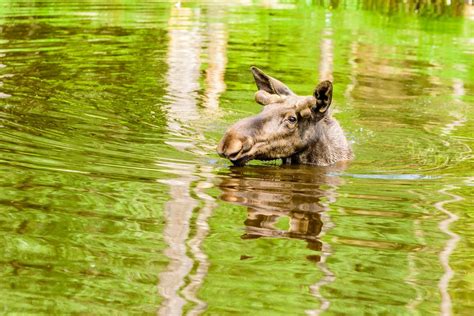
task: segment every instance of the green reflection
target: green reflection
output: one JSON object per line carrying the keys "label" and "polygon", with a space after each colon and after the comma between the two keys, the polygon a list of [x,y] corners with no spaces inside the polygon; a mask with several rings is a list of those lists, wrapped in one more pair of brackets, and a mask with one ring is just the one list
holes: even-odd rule
{"label": "green reflection", "polygon": [[[0,237],[3,246],[0,252],[0,305],[4,313],[30,313],[243,314],[433,314],[451,310],[453,314],[468,314],[472,309],[472,210],[473,158],[473,7],[458,0],[445,1],[318,1],[190,2],[90,1],[70,2],[0,1]],[[356,159],[345,169],[270,166],[257,163],[241,169],[231,168],[213,152],[216,143],[229,124],[261,110],[253,101],[255,88],[248,69],[253,64],[288,83],[297,93],[309,94],[319,79],[329,78],[334,81],[335,114],[354,144]]]}

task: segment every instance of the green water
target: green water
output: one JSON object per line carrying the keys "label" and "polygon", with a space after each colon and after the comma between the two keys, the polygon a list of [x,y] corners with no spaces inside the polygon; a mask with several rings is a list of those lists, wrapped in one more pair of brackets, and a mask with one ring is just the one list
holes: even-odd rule
{"label": "green water", "polygon": [[[474,158],[474,7],[458,1],[432,2],[334,1],[330,3],[303,1],[168,2],[134,1],[0,1],[0,314],[22,314],[299,315],[366,315],[474,315]],[[255,86],[248,68],[253,64],[288,84],[296,93],[309,94],[319,79],[333,79],[335,115],[351,139],[356,157],[348,168],[285,167],[256,163],[237,169],[215,154],[216,143],[230,124],[261,109],[253,100]]]}

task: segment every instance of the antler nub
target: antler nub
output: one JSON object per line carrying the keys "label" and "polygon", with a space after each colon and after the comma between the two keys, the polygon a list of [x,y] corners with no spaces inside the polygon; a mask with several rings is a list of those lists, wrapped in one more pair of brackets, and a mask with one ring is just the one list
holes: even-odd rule
{"label": "antler nub", "polygon": [[263,90],[260,90],[255,93],[255,101],[260,104],[263,105],[267,105],[273,103],[279,103],[284,101],[285,97],[283,96],[278,95],[269,93]]}

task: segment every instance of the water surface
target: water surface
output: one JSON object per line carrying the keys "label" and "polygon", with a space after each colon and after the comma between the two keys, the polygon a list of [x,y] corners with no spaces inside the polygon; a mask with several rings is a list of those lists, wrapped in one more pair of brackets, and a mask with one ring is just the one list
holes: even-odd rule
{"label": "water surface", "polygon": [[[0,204],[0,303],[1,313],[32,314],[110,313],[178,315],[275,314],[471,315],[474,311],[473,218],[474,19],[473,7],[458,1],[434,4],[422,2],[391,6],[380,1],[349,1],[314,4],[310,1],[161,2],[109,1],[0,1]],[[318,80],[329,79],[334,82],[334,112],[352,142],[357,158],[349,165],[326,168],[257,163],[236,169],[215,154],[215,145],[228,126],[238,119],[257,113],[261,107],[252,101],[255,88],[249,69],[254,64],[288,84],[297,93],[310,94]]]}

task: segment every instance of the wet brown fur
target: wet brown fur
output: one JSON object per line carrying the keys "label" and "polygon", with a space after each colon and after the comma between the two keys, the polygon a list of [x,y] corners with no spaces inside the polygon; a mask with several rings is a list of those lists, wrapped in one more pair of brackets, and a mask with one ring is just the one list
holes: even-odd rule
{"label": "wet brown fur", "polygon": [[328,81],[323,81],[316,88],[312,97],[297,96],[285,85],[279,81],[265,74],[256,67],[251,67],[254,78],[259,89],[255,96],[256,101],[265,106],[260,114],[244,119],[236,123],[228,129],[218,146],[217,150],[220,155],[229,159],[236,165],[242,165],[251,160],[265,160],[282,159],[285,164],[312,164],[320,166],[327,166],[339,161],[353,159],[352,151],[342,129],[339,124],[331,115],[329,109],[332,98],[332,84]]}

